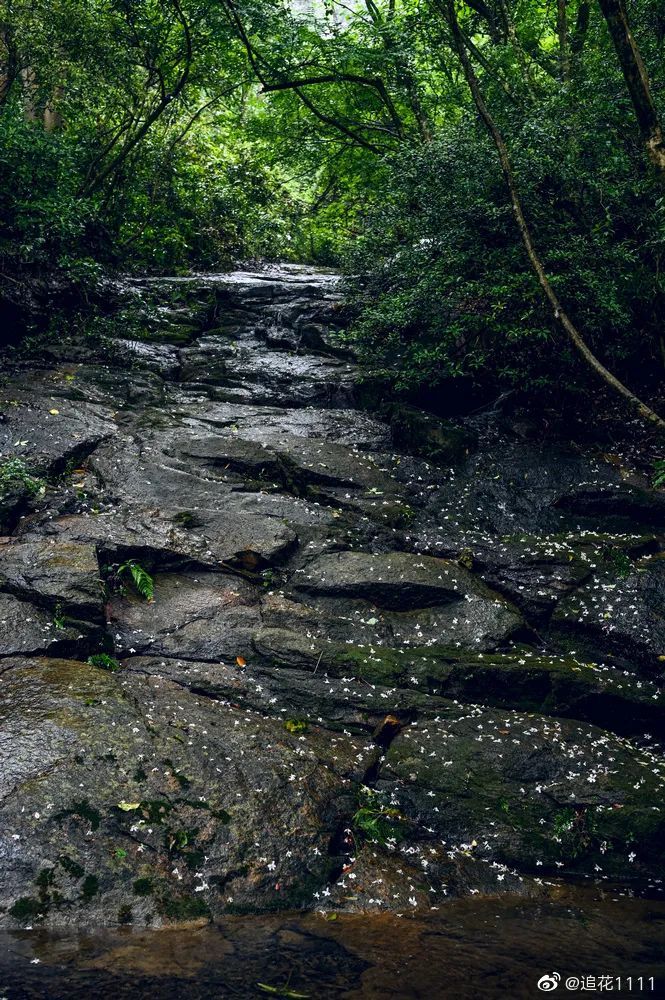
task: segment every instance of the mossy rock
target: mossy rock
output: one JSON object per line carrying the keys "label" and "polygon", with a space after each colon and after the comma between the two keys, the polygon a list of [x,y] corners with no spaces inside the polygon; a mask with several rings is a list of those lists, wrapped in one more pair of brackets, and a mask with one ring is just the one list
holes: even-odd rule
{"label": "mossy rock", "polygon": [[299,633],[281,629],[265,629],[254,636],[255,649],[272,663],[279,666],[319,671],[333,677],[353,676],[387,688],[411,688],[420,692],[445,698],[587,720],[620,733],[635,733],[647,728],[652,732],[661,732],[665,727],[665,693],[649,681],[642,681],[614,668],[583,662],[571,656],[549,656],[526,649],[508,653],[465,653],[453,648],[434,645],[396,649],[375,644],[356,645],[313,641]]}

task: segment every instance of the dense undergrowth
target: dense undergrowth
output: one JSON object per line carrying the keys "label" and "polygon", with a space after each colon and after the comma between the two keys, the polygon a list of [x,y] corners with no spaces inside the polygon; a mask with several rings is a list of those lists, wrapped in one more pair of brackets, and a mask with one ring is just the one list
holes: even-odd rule
{"label": "dense undergrowth", "polygon": [[[395,390],[424,398],[450,382],[494,392],[517,388],[532,393],[587,392],[590,374],[570,346],[541,290],[522,243],[494,145],[478,113],[455,39],[456,20],[487,104],[505,140],[533,241],[560,302],[600,361],[657,405],[665,354],[662,332],[665,213],[663,175],[652,160],[636,95],[627,88],[611,35],[610,0],[602,8],[577,0],[553,10],[537,3],[444,6],[438,3],[281,4],[267,0],[126,3],[122,0],[40,0],[6,4],[0,28],[0,296],[10,338],[51,313],[52,336],[60,336],[52,305],[68,310],[110,272],[159,273],[226,269],[242,261],[287,260],[339,266],[346,272],[356,313],[352,332],[364,360]],[[646,67],[648,94],[656,127],[665,79],[662,56],[665,23],[654,0],[636,0],[627,10]]]}

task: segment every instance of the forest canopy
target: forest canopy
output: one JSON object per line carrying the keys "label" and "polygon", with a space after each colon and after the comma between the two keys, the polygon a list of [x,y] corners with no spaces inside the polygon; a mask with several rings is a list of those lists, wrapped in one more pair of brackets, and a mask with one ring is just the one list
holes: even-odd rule
{"label": "forest canopy", "polygon": [[377,372],[406,393],[454,379],[536,389],[562,383],[583,386],[587,373],[621,378],[617,391],[639,411],[628,385],[653,398],[665,363],[663,253],[665,249],[665,147],[660,120],[664,84],[665,8],[652,0],[349,0],[3,0],[0,11],[0,290],[5,302],[17,303],[31,283],[48,280],[85,288],[109,270],[160,273],[223,269],[245,260],[295,260],[343,267],[355,302],[354,336]]}

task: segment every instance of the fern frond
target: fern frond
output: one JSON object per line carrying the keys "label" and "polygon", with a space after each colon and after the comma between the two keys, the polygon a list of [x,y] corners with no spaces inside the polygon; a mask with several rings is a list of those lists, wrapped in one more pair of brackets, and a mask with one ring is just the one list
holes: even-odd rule
{"label": "fern frond", "polygon": [[665,460],[660,459],[654,462],[654,470],[655,474],[653,482],[653,486],[657,488],[661,487],[665,485]]}
{"label": "fern frond", "polygon": [[129,560],[118,569],[118,576],[129,573],[134,587],[138,594],[146,600],[151,601],[154,596],[154,578],[135,560]]}
{"label": "fern frond", "polygon": [[154,582],[152,577],[139,563],[133,562],[129,566],[134,585],[138,593],[147,600],[151,600],[154,596]]}

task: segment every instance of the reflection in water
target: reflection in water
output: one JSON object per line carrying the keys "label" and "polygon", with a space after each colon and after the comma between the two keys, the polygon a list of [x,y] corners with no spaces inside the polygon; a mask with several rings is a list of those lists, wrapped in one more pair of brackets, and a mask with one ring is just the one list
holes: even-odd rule
{"label": "reflection in water", "polygon": [[[406,1000],[478,997],[538,997],[536,982],[542,975],[556,971],[562,975],[560,994],[570,996],[564,985],[566,976],[634,976],[633,993],[637,992],[637,977],[644,976],[644,993],[665,998],[665,902],[627,898],[615,891],[600,896],[596,890],[562,888],[553,899],[537,902],[505,899],[453,901],[426,920],[388,916],[345,915],[333,920],[316,915],[297,914],[228,918],[218,926],[190,926],[151,931],[120,928],[79,935],[32,930],[2,935],[0,965],[0,995],[10,1000],[74,1000],[100,995],[137,1000],[288,996],[299,994],[313,1000],[383,998]],[[651,993],[649,977],[655,977],[655,989]]]}

